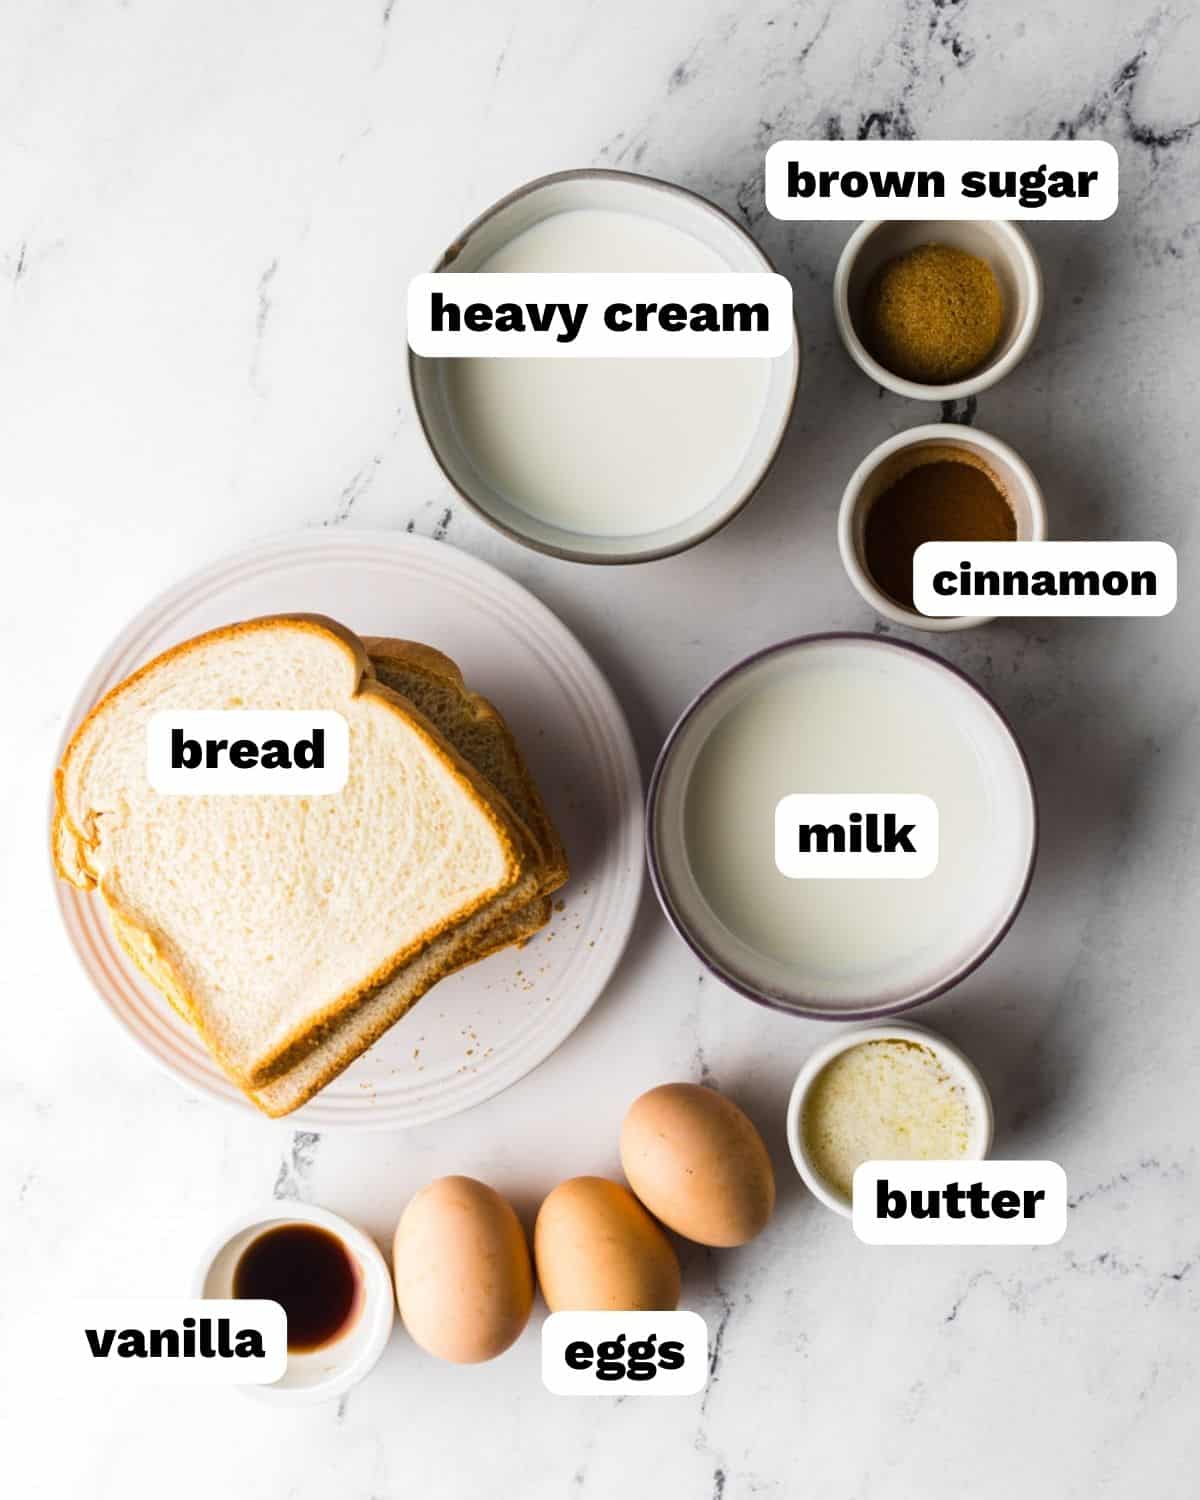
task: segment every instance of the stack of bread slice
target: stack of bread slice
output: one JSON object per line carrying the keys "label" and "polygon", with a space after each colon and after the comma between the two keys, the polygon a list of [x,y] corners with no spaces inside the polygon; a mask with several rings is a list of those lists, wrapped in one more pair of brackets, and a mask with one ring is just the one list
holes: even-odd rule
{"label": "stack of bread slice", "polygon": [[[57,770],[53,849],[59,874],[103,900],[117,938],[134,963],[196,1029],[221,1069],[267,1114],[280,1117],[299,1107],[345,1069],[442,978],[509,945],[526,941],[550,919],[551,895],[568,877],[563,846],[512,735],[496,708],[468,689],[455,662],[427,645],[359,636],[325,617],[272,616],[218,629],[171,649],[110,691],[76,731]],[[345,715],[350,731],[350,773],[342,792],[326,796],[165,796],[152,790],[147,775],[146,724],[162,710],[231,708],[333,710]]]}

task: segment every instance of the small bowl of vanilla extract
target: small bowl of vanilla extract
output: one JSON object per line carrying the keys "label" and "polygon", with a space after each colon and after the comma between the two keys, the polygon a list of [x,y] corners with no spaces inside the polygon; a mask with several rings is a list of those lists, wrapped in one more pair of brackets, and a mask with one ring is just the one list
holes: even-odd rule
{"label": "small bowl of vanilla extract", "polygon": [[264,1299],[279,1302],[287,1317],[288,1355],[284,1377],[270,1385],[240,1387],[256,1397],[280,1404],[307,1404],[336,1399],[365,1377],[380,1357],[390,1335],[394,1318],[394,1293],[389,1267],[374,1241],[354,1225],[326,1209],[302,1203],[283,1202],[239,1216],[208,1247],[196,1272],[194,1295],[211,1298]]}

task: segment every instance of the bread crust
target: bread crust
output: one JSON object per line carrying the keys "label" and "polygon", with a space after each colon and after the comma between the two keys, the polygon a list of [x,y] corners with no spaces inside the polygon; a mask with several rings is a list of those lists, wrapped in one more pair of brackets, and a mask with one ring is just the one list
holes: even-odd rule
{"label": "bread crust", "polygon": [[[478,937],[467,923],[458,934],[451,934],[444,956],[412,995],[369,1025],[366,1031],[344,1040],[338,1046],[340,1026],[331,1031],[323,1043],[332,1050],[321,1073],[289,1096],[285,1106],[274,1104],[269,1093],[261,1090],[247,1091],[257,1107],[272,1118],[281,1118],[301,1107],[322,1090],[376,1043],[422,999],[441,980],[509,945],[511,940],[496,938],[490,946],[472,947],[477,943],[487,943],[487,937]],[[549,921],[551,901],[546,897],[539,900]],[[286,1074],[274,1081],[280,1083],[286,1082]]]}
{"label": "bread crust", "polygon": [[102,844],[97,828],[80,828],[71,815],[65,787],[71,764],[86,736],[140,681],[213,642],[283,627],[332,636],[346,653],[354,675],[349,697],[372,697],[402,718],[452,776],[468,791],[493,829],[502,850],[505,869],[500,881],[488,891],[479,893],[429,931],[394,952],[348,991],[324,1006],[266,1050],[254,1065],[243,1070],[205,1029],[202,1014],[162,948],[160,935],[144,927],[123,904],[111,881],[98,891],[124,931],[120,939],[127,951],[145,941],[148,962],[137,965],[194,1023],[222,1068],[242,1086],[251,1088],[271,1081],[320,1044],[328,1028],[363,999],[379,990],[401,967],[445,934],[502,898],[519,881],[532,856],[530,836],[489,783],[462,758],[409,702],[377,682],[364,643],[351,631],[322,615],[280,614],[220,627],[169,648],[118,684],[93,707],[72,735],[56,772],[52,846],[57,873],[82,889],[96,889],[99,875],[88,857]]}

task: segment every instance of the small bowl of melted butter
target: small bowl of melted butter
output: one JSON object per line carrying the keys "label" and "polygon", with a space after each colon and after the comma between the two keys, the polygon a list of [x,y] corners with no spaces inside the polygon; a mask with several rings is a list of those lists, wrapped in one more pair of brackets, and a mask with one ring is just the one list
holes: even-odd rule
{"label": "small bowl of melted butter", "polygon": [[851,1216],[854,1169],[864,1161],[983,1160],[990,1153],[994,1126],[991,1098],[978,1070],[955,1045],[925,1028],[907,1024],[870,1026],[845,1033],[818,1049],[803,1067],[792,1090],[787,1115],[787,1138],[795,1166],[812,1193],[826,1206],[846,1216]]}

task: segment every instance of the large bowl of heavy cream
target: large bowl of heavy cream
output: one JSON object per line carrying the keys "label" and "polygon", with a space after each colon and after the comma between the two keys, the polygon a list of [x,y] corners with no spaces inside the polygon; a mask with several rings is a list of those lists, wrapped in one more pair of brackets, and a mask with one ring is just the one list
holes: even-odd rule
{"label": "large bowl of heavy cream", "polygon": [[[887,1017],[951,988],[983,961],[1010,928],[1029,888],[1037,845],[1037,807],[1027,763],[1013,732],[991,700],[965,675],[925,650],[863,634],[805,636],[767,649],[723,674],[688,707],[667,739],[651,780],[647,812],[648,863],[656,891],[669,921],[707,966],[730,987],[764,1004],[810,1017],[845,1020]],[[776,864],[775,817],[780,800],[795,794],[920,795],[937,807],[937,865],[921,878],[788,878]]]}
{"label": "large bowl of heavy cream", "polygon": [[[449,481],[484,518],[518,541],[555,556],[594,563],[635,563],[679,552],[718,530],[746,504],[763,480],[781,444],[795,398],[799,374],[799,339],[774,358],[431,358],[409,354],[415,406],[433,452]],[[771,264],[751,238],[719,208],[686,189],[635,174],[597,170],[557,173],[524,186],[491,207],[459,236],[434,269],[443,273],[651,273],[771,272]]]}

